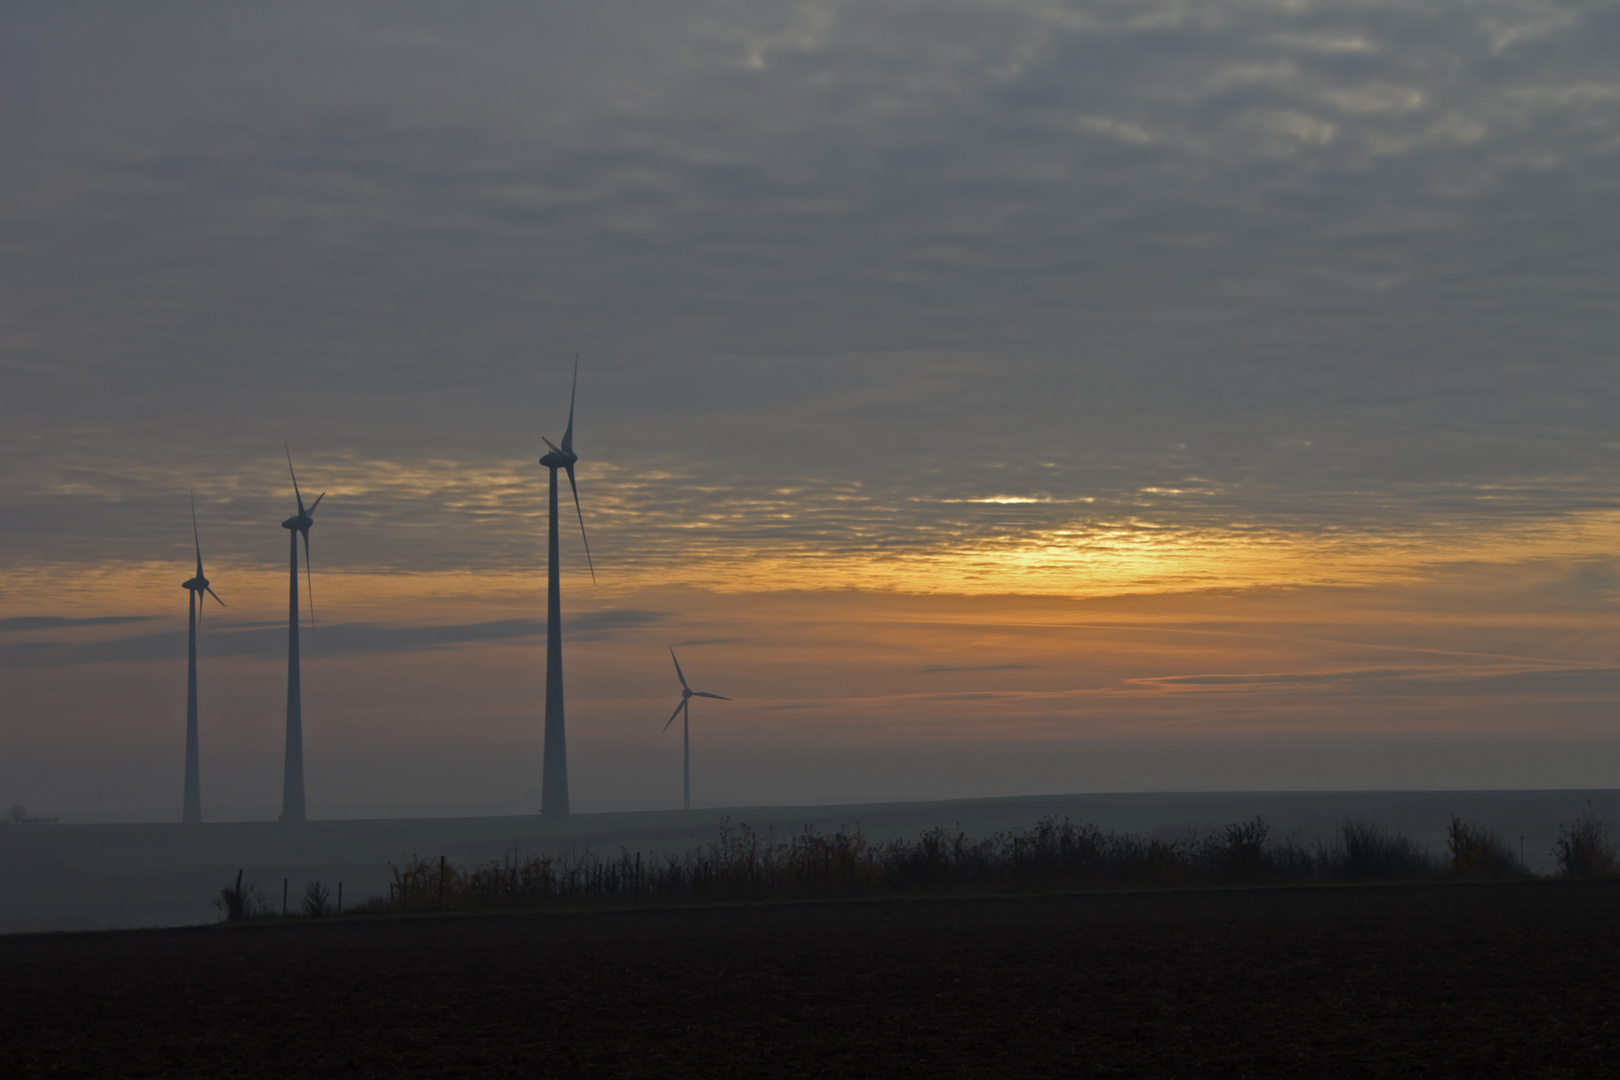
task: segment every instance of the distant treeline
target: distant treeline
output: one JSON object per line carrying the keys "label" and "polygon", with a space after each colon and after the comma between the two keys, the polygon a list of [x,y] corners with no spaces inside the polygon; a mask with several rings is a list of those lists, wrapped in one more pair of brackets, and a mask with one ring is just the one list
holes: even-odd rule
{"label": "distant treeline", "polygon": [[[563,905],[682,903],[1122,887],[1176,887],[1278,883],[1323,883],[1532,877],[1519,851],[1499,835],[1454,818],[1449,826],[1447,852],[1436,856],[1403,835],[1363,821],[1345,820],[1327,843],[1273,837],[1271,827],[1260,817],[1211,832],[1177,839],[1108,832],[1089,824],[1046,818],[1029,830],[975,839],[958,830],[932,829],[913,840],[868,841],[858,828],[825,833],[810,828],[786,838],[723,821],[715,840],[680,854],[620,853],[609,858],[589,851],[522,858],[515,853],[499,861],[469,867],[420,858],[395,867],[388,897],[372,897],[354,910],[374,912]],[[1563,876],[1598,877],[1616,874],[1617,858],[1603,823],[1588,812],[1562,832],[1552,852]],[[239,881],[216,901],[229,918],[274,912]],[[308,887],[305,914],[329,913],[317,881]]]}

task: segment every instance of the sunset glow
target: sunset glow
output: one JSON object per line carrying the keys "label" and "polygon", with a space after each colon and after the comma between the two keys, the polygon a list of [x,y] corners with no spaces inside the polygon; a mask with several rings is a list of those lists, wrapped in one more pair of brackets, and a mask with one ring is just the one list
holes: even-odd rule
{"label": "sunset glow", "polygon": [[606,11],[499,10],[461,20],[400,13],[397,33],[353,14],[286,11],[175,26],[112,7],[85,21],[13,16],[12,170],[0,198],[8,287],[0,324],[0,681],[0,798],[143,814],[172,804],[184,674],[192,499],[214,589],[199,639],[206,798],[255,814],[274,801],[286,642],[290,453],[306,497],[322,494],[302,596],[311,802],[525,806],[537,798],[548,520],[544,439],[562,439],[578,357],[579,510],[597,571],[592,581],[566,481],[558,521],[573,783],[592,806],[675,799],[679,750],[662,738],[672,644],[739,700],[702,716],[704,787],[716,800],[826,800],[1165,788],[1609,785],[1620,766],[1620,450],[1613,354],[1620,105],[1605,31],[1580,12],[1514,2],[1431,14],[1397,6],[945,3],[742,9],[684,2],[626,21]]}

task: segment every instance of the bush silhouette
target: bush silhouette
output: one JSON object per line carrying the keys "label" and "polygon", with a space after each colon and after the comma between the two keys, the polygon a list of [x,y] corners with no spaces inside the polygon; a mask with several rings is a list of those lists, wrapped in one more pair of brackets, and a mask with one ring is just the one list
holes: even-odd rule
{"label": "bush silhouette", "polygon": [[1448,871],[1453,877],[1474,879],[1498,879],[1526,876],[1528,871],[1517,853],[1494,832],[1476,827],[1454,816],[1448,828],[1448,848],[1451,859]]}
{"label": "bush silhouette", "polygon": [[1588,878],[1614,876],[1617,866],[1617,855],[1609,841],[1607,829],[1588,804],[1586,811],[1576,819],[1573,825],[1562,830],[1552,850],[1560,870],[1566,876]]}
{"label": "bush silhouette", "polygon": [[328,889],[321,881],[317,880],[307,885],[304,895],[302,906],[302,913],[308,917],[321,917],[327,915],[330,911],[329,901],[330,894]]}
{"label": "bush silhouette", "polygon": [[1361,820],[1347,820],[1340,825],[1340,844],[1336,859],[1341,875],[1351,881],[1372,880],[1392,880],[1425,876],[1436,872],[1435,860],[1408,838]]}
{"label": "bush silhouette", "polygon": [[264,908],[263,899],[258,889],[256,881],[251,881],[244,887],[242,882],[243,872],[239,869],[234,884],[221,889],[219,894],[213,901],[215,907],[221,911],[227,921],[238,921],[250,917]]}

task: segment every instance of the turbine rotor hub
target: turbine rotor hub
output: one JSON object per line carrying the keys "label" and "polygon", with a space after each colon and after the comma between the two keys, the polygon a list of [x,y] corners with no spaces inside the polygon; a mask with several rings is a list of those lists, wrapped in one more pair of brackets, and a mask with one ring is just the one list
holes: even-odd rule
{"label": "turbine rotor hub", "polygon": [[539,459],[539,463],[552,469],[569,467],[577,462],[578,456],[574,454],[566,454],[560,451],[552,450]]}

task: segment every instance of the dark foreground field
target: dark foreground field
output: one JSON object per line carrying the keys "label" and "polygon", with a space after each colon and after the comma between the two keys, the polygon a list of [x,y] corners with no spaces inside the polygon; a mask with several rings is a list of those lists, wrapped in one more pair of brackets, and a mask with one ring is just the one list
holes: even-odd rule
{"label": "dark foreground field", "polygon": [[837,1076],[1620,1076],[1620,883],[1523,882],[876,902],[563,914],[292,920],[230,927],[0,938],[0,1076]]}

